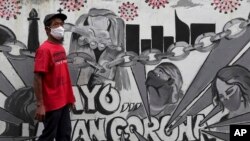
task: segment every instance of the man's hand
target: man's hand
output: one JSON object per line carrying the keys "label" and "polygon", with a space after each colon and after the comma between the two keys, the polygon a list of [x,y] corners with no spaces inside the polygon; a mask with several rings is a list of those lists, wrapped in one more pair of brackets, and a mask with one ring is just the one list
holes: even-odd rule
{"label": "man's hand", "polygon": [[45,117],[45,109],[43,100],[42,87],[42,78],[43,74],[41,73],[35,73],[34,78],[34,90],[37,102],[37,106],[35,115],[35,119],[39,121],[43,121]]}
{"label": "man's hand", "polygon": [[69,104],[70,108],[72,111],[75,110],[76,110],[75,104],[74,103],[70,103],[72,104]]}
{"label": "man's hand", "polygon": [[36,109],[35,118],[37,120],[41,122],[42,121],[45,119],[45,108],[43,104],[39,105],[38,105]]}

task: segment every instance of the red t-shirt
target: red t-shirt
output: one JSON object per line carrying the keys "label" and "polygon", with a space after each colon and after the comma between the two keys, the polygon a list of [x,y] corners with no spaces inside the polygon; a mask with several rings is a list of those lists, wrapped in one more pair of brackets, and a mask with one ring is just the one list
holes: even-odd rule
{"label": "red t-shirt", "polygon": [[34,72],[37,73],[43,73],[42,78],[42,87],[43,97],[45,108],[46,111],[50,111],[58,109],[66,105],[67,104],[76,102],[75,101],[75,96],[74,98],[71,82],[68,68],[66,55],[65,50],[61,44],[57,44],[49,41],[47,40],[37,49],[35,59]]}

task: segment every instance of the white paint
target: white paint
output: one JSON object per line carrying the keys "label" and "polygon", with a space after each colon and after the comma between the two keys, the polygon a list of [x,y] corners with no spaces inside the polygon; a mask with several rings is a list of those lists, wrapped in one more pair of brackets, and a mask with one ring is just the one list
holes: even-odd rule
{"label": "white paint", "polygon": [[39,137],[41,135],[44,128],[44,126],[42,122],[39,122],[38,124],[36,136]]}
{"label": "white paint", "polygon": [[4,108],[5,101],[7,98],[0,90],[0,107],[3,108]]}
{"label": "white paint", "polygon": [[22,136],[25,137],[29,137],[29,123],[22,123]]}
{"label": "white paint", "polygon": [[75,103],[76,110],[83,110],[84,108],[84,101],[77,87],[75,86],[72,87],[76,102]]}
{"label": "white paint", "polygon": [[6,127],[6,122],[0,120],[0,135],[5,131]]}
{"label": "white paint", "polygon": [[25,86],[23,82],[16,72],[15,70],[6,57],[1,51],[0,53],[0,60],[1,64],[0,66],[0,70],[10,82],[12,85],[16,90]]}

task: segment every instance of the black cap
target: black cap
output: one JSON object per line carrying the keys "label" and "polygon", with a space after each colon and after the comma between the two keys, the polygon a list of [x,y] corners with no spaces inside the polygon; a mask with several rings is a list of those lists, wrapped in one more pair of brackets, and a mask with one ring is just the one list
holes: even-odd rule
{"label": "black cap", "polygon": [[45,27],[46,25],[46,23],[52,19],[55,18],[59,18],[63,21],[67,19],[67,16],[65,14],[59,13],[55,13],[57,14],[49,14],[45,16],[44,21],[43,20]]}

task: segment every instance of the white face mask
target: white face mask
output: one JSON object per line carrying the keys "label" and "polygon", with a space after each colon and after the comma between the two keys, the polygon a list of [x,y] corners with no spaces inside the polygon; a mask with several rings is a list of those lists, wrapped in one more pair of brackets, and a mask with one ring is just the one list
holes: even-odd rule
{"label": "white face mask", "polygon": [[51,33],[50,34],[55,38],[59,40],[61,40],[64,36],[64,28],[61,26],[60,26],[56,28],[51,28]]}

